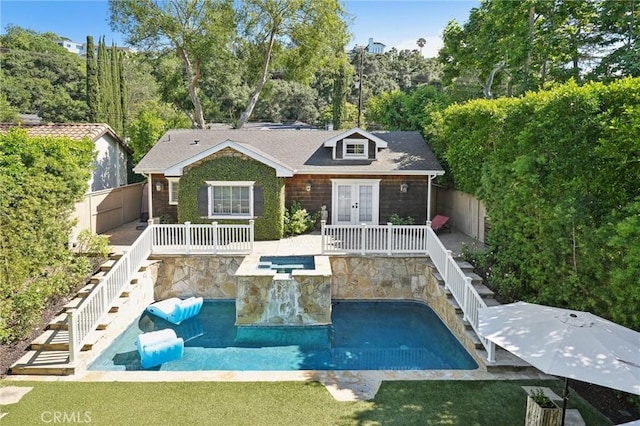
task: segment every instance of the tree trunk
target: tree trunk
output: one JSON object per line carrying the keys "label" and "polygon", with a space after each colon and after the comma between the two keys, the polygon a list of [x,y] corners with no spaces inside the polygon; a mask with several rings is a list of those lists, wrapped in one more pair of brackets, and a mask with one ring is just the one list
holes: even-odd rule
{"label": "tree trunk", "polygon": [[266,82],[268,74],[269,65],[277,31],[277,27],[274,26],[270,34],[269,42],[263,64],[261,77],[255,90],[253,93],[245,110],[241,115],[237,123],[236,128],[241,129],[250,117],[256,105],[262,90]]}
{"label": "tree trunk", "polygon": [[178,51],[184,63],[188,81],[188,88],[190,99],[194,107],[194,121],[198,128],[204,129],[205,125],[202,108],[197,91],[197,85],[201,74],[199,61],[196,61],[195,65],[191,62],[187,53],[183,48],[179,48]]}

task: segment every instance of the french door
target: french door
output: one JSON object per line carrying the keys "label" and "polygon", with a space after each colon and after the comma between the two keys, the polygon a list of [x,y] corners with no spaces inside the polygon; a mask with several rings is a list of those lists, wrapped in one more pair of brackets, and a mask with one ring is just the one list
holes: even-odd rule
{"label": "french door", "polygon": [[332,179],[332,193],[333,203],[332,223],[337,225],[358,224],[378,224],[379,220],[379,180]]}

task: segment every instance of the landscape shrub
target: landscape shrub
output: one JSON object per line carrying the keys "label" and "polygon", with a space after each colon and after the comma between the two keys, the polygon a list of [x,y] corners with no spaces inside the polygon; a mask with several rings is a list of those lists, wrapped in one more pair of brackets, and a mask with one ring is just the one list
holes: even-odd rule
{"label": "landscape shrub", "polygon": [[284,220],[284,232],[286,236],[292,236],[302,234],[313,228],[315,223],[313,219],[306,209],[302,208],[300,203],[294,201],[290,207],[290,208],[285,211]]}
{"label": "landscape shrub", "polygon": [[640,128],[640,78],[626,78],[609,84],[593,83],[581,86],[572,82],[517,98],[473,101],[447,108],[435,122],[435,146],[451,171],[457,188],[476,195],[484,202],[492,226],[487,240],[491,243],[489,284],[506,301],[521,300],[593,312],[640,331],[640,314],[637,309],[640,304],[640,202],[640,140],[637,136]]}
{"label": "landscape shrub", "polygon": [[87,190],[94,159],[94,144],[87,138],[79,141],[64,137],[29,137],[24,129],[15,129],[0,135],[0,343],[7,344],[24,338],[39,320],[42,312],[48,302],[65,294],[87,274],[88,262],[79,258],[69,249],[68,242],[74,222],[71,217],[76,202],[80,200]]}

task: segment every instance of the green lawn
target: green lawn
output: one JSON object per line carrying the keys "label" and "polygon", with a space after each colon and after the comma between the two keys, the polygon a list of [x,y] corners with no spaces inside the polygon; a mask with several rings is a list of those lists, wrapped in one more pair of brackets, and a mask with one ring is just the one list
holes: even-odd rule
{"label": "green lawn", "polygon": [[[336,402],[321,384],[314,382],[225,383],[218,382],[112,383],[62,382],[15,382],[1,381],[0,386],[31,386],[35,387],[17,404],[0,406],[0,411],[9,413],[0,421],[2,426],[56,423],[64,423],[103,425],[190,425],[194,424],[231,425],[364,425],[392,424],[401,425],[523,425],[525,420],[526,396],[521,385],[546,386],[561,394],[561,381],[414,381],[384,382],[374,400],[359,402]],[[611,423],[580,398],[573,395],[569,407],[578,407],[587,425],[610,425]]]}

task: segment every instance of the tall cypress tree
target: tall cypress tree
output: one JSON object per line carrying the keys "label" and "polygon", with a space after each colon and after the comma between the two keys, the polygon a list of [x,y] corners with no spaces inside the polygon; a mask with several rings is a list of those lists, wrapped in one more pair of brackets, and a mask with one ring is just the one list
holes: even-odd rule
{"label": "tall cypress tree", "polygon": [[341,129],[342,123],[342,117],[344,106],[346,99],[345,100],[346,93],[344,89],[344,83],[346,76],[345,66],[343,64],[334,79],[333,92],[332,113],[333,125],[335,130]]}
{"label": "tall cypress tree", "polygon": [[94,50],[95,48],[93,38],[92,36],[87,36],[86,67],[86,99],[89,111],[89,121],[94,122],[98,122],[99,100],[99,90],[97,72],[97,65]]}
{"label": "tall cypress tree", "polygon": [[117,134],[121,135],[123,131],[122,124],[121,93],[121,89],[118,61],[118,52],[115,43],[112,42],[112,46],[110,50],[110,63],[111,85],[111,90],[113,115],[110,119],[109,124],[113,127]]}
{"label": "tall cypress tree", "polygon": [[105,46],[104,37],[99,40],[97,59],[97,76],[99,91],[99,97],[98,104],[99,106],[96,121],[108,123],[110,115],[109,101],[111,97],[109,79],[110,68],[108,62],[108,53]]}
{"label": "tall cypress tree", "polygon": [[121,52],[118,56],[118,72],[120,84],[121,113],[122,127],[123,130],[121,136],[124,140],[126,134],[127,113],[128,103],[126,85],[124,71],[123,56],[125,55]]}

